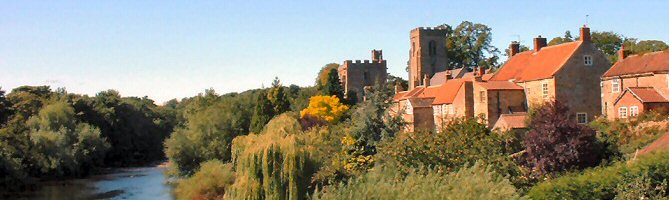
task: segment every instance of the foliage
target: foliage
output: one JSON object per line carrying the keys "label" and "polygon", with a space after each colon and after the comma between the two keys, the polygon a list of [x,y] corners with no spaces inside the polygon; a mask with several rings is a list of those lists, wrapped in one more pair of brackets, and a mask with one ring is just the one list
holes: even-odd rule
{"label": "foliage", "polygon": [[227,195],[234,199],[302,199],[306,197],[311,175],[316,171],[317,167],[304,145],[304,141],[298,136],[302,134],[297,120],[288,114],[283,114],[272,120],[261,134],[254,134],[237,137],[233,142],[233,163],[237,178],[232,190]]}
{"label": "foliage", "polygon": [[349,107],[341,103],[339,98],[333,95],[331,96],[321,96],[320,95],[311,97],[308,107],[300,112],[301,117],[304,117],[308,115],[316,117],[330,123],[336,122],[340,120],[340,119],[348,109]]}
{"label": "foliage", "polygon": [[[663,134],[669,131],[669,121],[666,115],[654,111],[641,113],[639,116],[627,119],[622,119],[609,120],[605,118],[599,118],[590,123],[590,127],[598,131],[598,139],[605,144],[609,152],[618,152],[628,156],[652,142]],[[623,155],[614,155],[619,157]]]}
{"label": "foliage", "polygon": [[274,112],[274,108],[272,104],[269,100],[264,92],[260,92],[262,93],[258,95],[255,103],[254,112],[251,120],[250,129],[251,132],[258,133],[262,130],[266,123],[270,121],[275,114]]}
{"label": "foliage", "polygon": [[235,180],[235,176],[231,164],[224,164],[223,162],[216,160],[211,160],[203,163],[198,171],[190,178],[179,181],[174,190],[175,193],[178,199],[193,199],[191,200],[200,199],[224,199],[224,196],[230,189]]}
{"label": "foliage", "polygon": [[570,31],[565,31],[565,35],[563,37],[559,37],[559,36],[554,38],[549,41],[548,45],[556,45],[560,44],[574,41],[574,39],[572,36]]}
{"label": "foliage", "polygon": [[343,167],[347,172],[352,173],[364,172],[369,169],[373,166],[375,162],[373,157],[376,153],[376,147],[371,145],[365,140],[357,140],[349,136],[346,136],[341,139],[343,154],[342,156],[343,160]]}
{"label": "foliage", "polygon": [[[199,167],[200,163],[210,160],[215,159],[225,162],[230,160],[230,156],[231,142],[234,137],[247,134],[249,130],[251,114],[250,108],[254,108],[249,103],[255,94],[251,92],[240,94],[232,94],[223,96],[210,103],[204,104],[195,104],[189,105],[190,109],[199,111],[188,114],[187,118],[186,126],[177,128],[165,142],[165,151],[169,160],[173,163],[178,175],[189,175],[194,173]],[[200,96],[199,98],[208,98]]]}
{"label": "foliage", "polygon": [[526,148],[527,163],[532,170],[540,175],[548,175],[558,172],[570,169],[580,169],[596,165],[600,160],[600,152],[595,135],[595,131],[588,127],[576,124],[575,120],[567,106],[560,102],[556,101],[552,102],[548,102],[536,109],[531,117],[529,125],[530,129],[525,139],[524,144]]}
{"label": "foliage", "polygon": [[[519,51],[518,53],[526,51],[529,51],[530,50],[529,47],[526,46],[521,44],[520,46],[519,44]],[[504,55],[507,56],[511,55],[510,54],[510,47],[507,47],[504,51]]]}
{"label": "foliage", "polygon": [[290,101],[291,111],[298,112],[302,110],[307,107],[308,107],[310,97],[314,96],[318,94],[318,91],[316,87],[305,87],[301,88],[294,85],[292,85],[291,88],[290,96],[289,101]]}
{"label": "foliage", "polygon": [[322,95],[327,96],[335,96],[340,100],[344,99],[344,90],[340,81],[337,69],[330,69],[328,76],[327,82],[323,85],[322,90]]}
{"label": "foliage", "polygon": [[333,69],[337,70],[340,65],[336,63],[329,63],[322,67],[318,74],[316,82],[316,86],[320,89],[326,85],[329,81],[330,73],[332,69]]}
{"label": "foliage", "polygon": [[446,174],[443,172],[435,170],[425,170],[413,171],[405,175],[399,171],[391,167],[379,167],[369,173],[351,180],[347,183],[343,183],[324,188],[313,195],[313,199],[523,199],[516,191],[509,181],[489,168],[479,163],[472,166],[464,168],[456,172]]}
{"label": "foliage", "polygon": [[467,21],[463,21],[454,29],[446,24],[440,26],[447,31],[446,55],[449,59],[449,68],[452,69],[463,67],[472,67],[483,66],[487,68],[491,68],[496,67],[499,58],[498,56],[499,50],[492,45],[492,36],[491,29],[486,25]]}
{"label": "foliage", "polygon": [[285,88],[282,86],[278,77],[275,77],[275,78],[272,84],[272,88],[270,88],[267,94],[267,98],[271,103],[273,107],[274,115],[277,115],[285,112],[289,110],[290,108],[290,103],[288,99],[288,96],[285,91]]}
{"label": "foliage", "polygon": [[368,142],[372,145],[376,145],[383,137],[393,137],[396,133],[400,131],[402,126],[404,125],[401,116],[393,115],[389,113],[390,100],[393,94],[393,90],[385,85],[376,85],[369,93],[366,100],[357,106],[357,107],[353,112],[351,118],[351,124],[347,134],[357,140],[362,140]]}
{"label": "foliage", "polygon": [[104,138],[101,138],[100,130],[84,123],[77,123],[74,116],[74,109],[69,105],[63,102],[56,102],[46,106],[40,110],[37,116],[32,117],[27,121],[27,125],[30,129],[30,141],[32,142],[31,161],[42,174],[53,175],[76,175],[82,173],[83,170],[100,163],[104,158],[105,152],[110,147]]}
{"label": "foliage", "polygon": [[[641,156],[638,160],[628,162],[620,162],[608,167],[600,167],[586,170],[580,173],[574,173],[562,176],[558,178],[540,183],[531,189],[528,194],[533,199],[612,199],[618,195],[629,195],[635,193],[640,194],[655,195],[667,190],[666,181],[669,177],[669,155],[666,151]],[[637,184],[643,184],[640,186],[632,186]]]}
{"label": "foliage", "polygon": [[5,96],[5,92],[0,86],[0,126],[1,126],[5,123],[7,119],[11,114],[11,105],[10,103]]}

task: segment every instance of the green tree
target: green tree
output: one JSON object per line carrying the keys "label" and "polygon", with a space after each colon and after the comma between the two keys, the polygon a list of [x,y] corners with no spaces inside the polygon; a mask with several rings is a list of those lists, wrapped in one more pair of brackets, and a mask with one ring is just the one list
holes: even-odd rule
{"label": "green tree", "polygon": [[442,25],[448,32],[446,48],[449,59],[449,68],[453,69],[463,67],[469,68],[479,66],[483,66],[487,68],[497,67],[499,50],[492,45],[492,35],[491,28],[483,24],[466,21],[462,21],[454,30],[447,24]]}
{"label": "green tree", "polygon": [[337,70],[338,69],[330,69],[328,76],[327,82],[325,84],[322,90],[322,94],[327,96],[331,96],[333,95],[340,99],[344,99],[344,90],[341,84]]}
{"label": "green tree", "polygon": [[325,85],[326,85],[329,80],[329,75],[331,70],[333,69],[337,70],[340,65],[336,63],[329,63],[322,67],[318,74],[316,82],[316,85],[320,91]]}
{"label": "green tree", "polygon": [[562,37],[556,37],[552,39],[549,41],[548,45],[556,45],[560,44],[574,41],[573,37],[572,36],[570,31],[565,31],[565,35]]}
{"label": "green tree", "polygon": [[272,104],[267,97],[266,92],[261,92],[257,97],[255,104],[253,116],[251,120],[251,124],[250,131],[254,133],[260,133],[267,122],[268,122],[273,118],[275,114],[274,112],[274,108]]}
{"label": "green tree", "polygon": [[626,46],[625,48],[630,50],[632,54],[635,54],[646,53],[665,50],[669,49],[669,45],[662,41],[656,40],[642,40],[644,41],[639,41],[638,43],[630,45],[630,47]]}
{"label": "green tree", "polygon": [[11,114],[11,106],[10,102],[6,99],[5,95],[5,91],[0,87],[0,126],[2,126],[6,121]]}
{"label": "green tree", "polygon": [[276,76],[274,80],[272,83],[272,88],[269,89],[267,96],[268,100],[272,103],[275,116],[276,115],[277,115],[287,111],[290,109],[290,103],[284,87],[281,84],[280,80]]}

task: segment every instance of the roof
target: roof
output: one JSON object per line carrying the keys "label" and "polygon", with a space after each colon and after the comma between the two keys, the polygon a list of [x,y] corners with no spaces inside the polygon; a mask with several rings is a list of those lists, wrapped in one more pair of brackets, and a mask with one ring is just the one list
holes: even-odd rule
{"label": "roof", "polygon": [[429,98],[409,98],[408,100],[413,108],[417,108],[432,107],[432,103],[434,99],[433,97]]}
{"label": "roof", "polygon": [[477,82],[475,83],[479,85],[487,90],[522,90],[524,89],[520,86],[512,82],[506,81],[485,81],[483,82]]}
{"label": "roof", "polygon": [[629,87],[616,99],[614,104],[618,102],[626,93],[630,93],[631,94],[636,98],[643,103],[652,103],[669,102],[666,98],[656,91],[654,88],[650,87]]}
{"label": "roof", "polygon": [[537,51],[527,51],[519,53],[511,57],[493,76],[490,80],[509,80],[526,81],[543,79],[552,77],[557,72],[564,66],[566,62],[574,53],[582,43],[582,41],[576,41],[544,47]]}
{"label": "roof", "polygon": [[401,99],[404,95],[408,93],[408,91],[401,91],[399,92],[398,92],[394,95],[393,100],[397,101]]}
{"label": "roof", "polygon": [[602,77],[608,77],[626,75],[649,73],[660,72],[664,72],[669,71],[669,51],[660,51],[656,52],[648,53],[640,55],[632,55],[620,61],[615,63],[611,68],[602,75]]}
{"label": "roof", "polygon": [[653,142],[651,144],[640,150],[639,149],[638,155],[641,155],[649,153],[654,151],[661,150],[669,150],[669,132],[662,135],[662,136]]}
{"label": "roof", "polygon": [[507,114],[501,114],[499,118],[495,124],[493,128],[509,129],[526,128],[527,128],[526,121],[527,117],[527,113],[523,112],[519,113]]}
{"label": "roof", "polygon": [[450,72],[450,78],[448,79],[455,79],[460,78],[468,71],[463,67],[461,68],[443,71],[435,73],[433,77],[430,80],[430,85],[440,85],[446,82],[446,77]]}
{"label": "roof", "polygon": [[433,103],[435,105],[445,104],[449,104],[453,103],[458,92],[462,86],[467,80],[461,79],[452,79],[454,80],[449,80],[445,83],[440,86],[436,92],[437,92],[437,94]]}

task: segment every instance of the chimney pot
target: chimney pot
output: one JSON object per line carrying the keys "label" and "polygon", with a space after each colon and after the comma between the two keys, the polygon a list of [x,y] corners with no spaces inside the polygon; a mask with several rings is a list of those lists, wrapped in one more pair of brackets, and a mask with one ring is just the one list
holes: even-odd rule
{"label": "chimney pot", "polygon": [[424,81],[424,87],[426,88],[430,86],[430,79],[428,75],[425,75],[424,78],[423,83]]}
{"label": "chimney pot", "polygon": [[547,40],[546,38],[542,38],[540,34],[537,38],[534,38],[534,49],[535,51],[539,51],[542,48],[546,46],[547,46]]}

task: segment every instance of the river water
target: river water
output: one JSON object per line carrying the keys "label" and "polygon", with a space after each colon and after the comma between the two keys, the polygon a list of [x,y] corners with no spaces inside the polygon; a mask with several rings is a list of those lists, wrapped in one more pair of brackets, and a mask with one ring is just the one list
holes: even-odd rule
{"label": "river water", "polygon": [[116,169],[109,173],[105,174],[92,176],[82,179],[75,179],[69,180],[44,182],[37,190],[20,195],[20,199],[69,200],[85,199],[83,200],[108,199],[168,200],[175,199],[172,195],[172,187],[167,183],[167,179],[164,174],[165,168],[161,167],[145,167],[141,168],[128,168]]}

